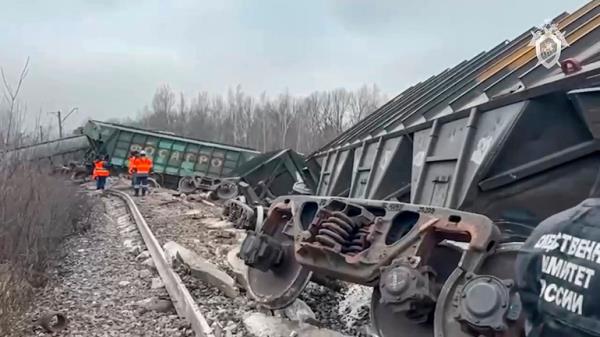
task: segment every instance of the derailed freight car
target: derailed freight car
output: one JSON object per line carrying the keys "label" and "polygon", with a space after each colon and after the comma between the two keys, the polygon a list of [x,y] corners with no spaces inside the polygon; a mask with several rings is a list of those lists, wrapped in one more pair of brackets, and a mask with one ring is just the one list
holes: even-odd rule
{"label": "derailed freight car", "polygon": [[260,153],[261,152],[248,148],[229,145],[177,136],[170,133],[147,130],[123,125],[92,120],[85,125],[83,132],[89,139],[95,153],[109,156],[110,162],[113,168],[125,172],[128,162],[129,152],[135,150],[143,150],[153,159],[154,165],[153,171],[159,182],[171,187],[176,187],[182,177],[195,176],[205,177],[213,183],[218,183],[220,178],[229,176],[235,169]]}
{"label": "derailed freight car", "polygon": [[[261,223],[268,207],[273,200],[282,195],[295,194],[313,194],[316,188],[318,171],[311,163],[307,163],[300,154],[290,149],[285,149],[259,155],[235,170],[230,178],[217,189],[217,194],[220,199],[230,199],[225,203],[224,214],[239,228],[254,229],[257,223]],[[224,186],[232,186],[223,189]]]}
{"label": "derailed freight car", "polygon": [[[284,196],[273,201],[268,217],[257,232],[250,232],[242,247],[241,256],[250,267],[248,273],[250,291],[262,304],[275,308],[286,306],[297,296],[314,273],[373,287],[371,314],[376,328],[383,337],[405,335],[424,337],[437,336],[477,336],[499,330],[507,336],[521,336],[522,311],[510,312],[507,308],[518,308],[512,264],[521,243],[541,219],[574,205],[586,198],[600,168],[600,132],[594,122],[595,111],[600,107],[600,88],[589,88],[600,84],[600,62],[577,74],[560,78],[450,116],[446,116],[411,129],[412,148],[405,148],[409,165],[404,183],[411,186],[411,203],[366,199],[354,194],[351,198],[318,196]],[[493,301],[485,313],[476,313],[478,301]],[[470,297],[474,303],[457,300]]]}
{"label": "derailed freight car", "polygon": [[255,187],[255,189],[260,199],[270,198],[271,200],[278,196],[290,194],[295,186],[299,186],[309,194],[314,193],[317,183],[316,178],[317,172],[309,167],[300,154],[290,149],[274,151],[260,155],[233,171],[230,178],[244,183]]}
{"label": "derailed freight car", "polygon": [[517,337],[523,334],[524,316],[514,284],[513,262],[521,243],[542,219],[575,205],[587,197],[600,168],[600,132],[597,113],[600,108],[600,46],[597,42],[600,34],[600,1],[593,1],[570,15],[562,15],[555,20],[571,46],[563,51],[562,66],[547,70],[539,64],[528,32],[404,92],[313,156],[319,159],[322,167],[316,196],[285,196],[274,201],[261,228],[248,234],[240,253],[248,266],[249,291],[261,303],[272,308],[285,307],[297,297],[314,273],[373,287],[371,317],[378,334],[383,337],[400,336],[432,337],[503,336]]}
{"label": "derailed freight car", "polygon": [[42,161],[53,167],[58,167],[66,165],[72,162],[82,162],[91,155],[90,146],[86,137],[81,134],[72,136],[21,147],[13,149],[0,153],[0,160],[4,160],[9,161],[13,160],[36,161]]}
{"label": "derailed freight car", "polygon": [[[316,177],[319,171],[309,167],[300,154],[290,149],[284,149],[260,154],[233,170],[215,191],[215,197],[221,199],[230,199],[238,196],[240,192],[244,194],[244,189],[251,188],[250,195],[245,194],[246,201],[250,204],[290,193],[295,184],[301,184],[312,192],[316,186]],[[178,190],[185,193],[192,193],[198,189],[203,190],[204,178],[186,177],[180,180]]]}
{"label": "derailed freight car", "polygon": [[567,92],[563,90],[588,87],[600,52],[600,1],[591,1],[570,15],[562,14],[554,20],[571,45],[562,51],[561,58],[584,64],[583,70],[570,76],[564,76],[559,65],[549,70],[541,66],[531,43],[531,32],[526,32],[512,41],[506,41],[491,50],[408,89],[312,156],[321,163],[322,169],[317,195],[390,200],[453,208],[480,213],[494,219],[534,225],[549,215],[574,205],[582,198],[581,188],[557,193],[566,186],[585,186],[593,174],[577,159],[594,151],[592,130],[595,124],[593,113],[581,113],[582,99],[590,100],[593,90]]}
{"label": "derailed freight car", "polygon": [[[508,96],[459,113],[453,114],[354,146],[350,146],[329,152],[326,158],[324,173],[319,188],[321,196],[347,187],[349,197],[390,200],[395,199],[411,203],[459,209],[485,215],[496,221],[518,224],[514,229],[524,226],[532,227],[548,216],[576,204],[587,196],[589,186],[593,183],[597,168],[597,132],[593,108],[597,102],[600,88],[560,91],[563,80],[542,85],[531,92]],[[327,170],[334,171],[339,170],[330,181]],[[527,236],[528,230],[523,228],[522,234]],[[526,95],[542,93],[530,98]],[[334,167],[336,157],[340,159]],[[390,155],[382,155],[387,150]]]}

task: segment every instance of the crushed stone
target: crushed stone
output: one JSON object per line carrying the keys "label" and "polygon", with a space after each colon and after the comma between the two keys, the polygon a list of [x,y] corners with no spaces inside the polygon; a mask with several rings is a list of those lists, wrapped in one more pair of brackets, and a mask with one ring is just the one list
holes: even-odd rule
{"label": "crushed stone", "polygon": [[192,331],[184,320],[175,315],[173,311],[163,312],[141,310],[137,303],[148,298],[156,298],[169,299],[165,289],[148,289],[148,281],[139,277],[140,273],[148,268],[135,259],[135,255],[130,254],[127,247],[122,243],[126,240],[142,241],[137,232],[128,232],[127,237],[122,234],[116,219],[126,213],[123,203],[114,198],[109,200],[99,194],[96,197],[105,201],[109,217],[103,216],[104,210],[102,202],[97,202],[93,212],[91,228],[87,233],[68,238],[64,244],[65,258],[49,271],[50,277],[46,286],[37,290],[35,302],[20,324],[23,326],[21,337],[49,336],[41,327],[34,323],[43,314],[50,311],[58,311],[67,316],[68,324],[66,328],[54,335],[59,336],[85,337],[92,336],[119,336],[123,337],[144,336],[192,336]]}

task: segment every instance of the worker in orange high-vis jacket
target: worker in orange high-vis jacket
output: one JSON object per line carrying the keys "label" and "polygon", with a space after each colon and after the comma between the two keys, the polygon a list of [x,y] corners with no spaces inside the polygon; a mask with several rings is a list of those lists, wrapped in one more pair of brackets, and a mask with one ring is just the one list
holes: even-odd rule
{"label": "worker in orange high-vis jacket", "polygon": [[98,157],[94,162],[94,167],[92,175],[92,178],[96,180],[96,189],[99,190],[104,190],[107,178],[109,175],[109,171],[107,167],[107,161],[103,160]]}
{"label": "worker in orange high-vis jacket", "polygon": [[135,186],[136,178],[135,160],[139,157],[139,152],[135,150],[133,150],[133,152],[132,150],[128,159],[128,172],[131,177],[131,182],[133,188]]}
{"label": "worker in orange high-vis jacket", "polygon": [[142,150],[139,153],[139,157],[135,159],[134,163],[135,167],[136,175],[136,182],[134,186],[134,195],[139,197],[139,191],[141,187],[142,193],[144,197],[148,189],[148,178],[153,166],[152,160],[146,156],[146,152]]}

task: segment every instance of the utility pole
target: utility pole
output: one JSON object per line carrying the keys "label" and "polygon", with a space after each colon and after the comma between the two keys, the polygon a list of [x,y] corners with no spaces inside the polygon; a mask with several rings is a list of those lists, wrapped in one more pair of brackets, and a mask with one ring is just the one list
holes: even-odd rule
{"label": "utility pole", "polygon": [[55,112],[49,112],[56,115],[57,116],[59,132],[59,138],[63,138],[63,124],[66,119],[74,112],[80,108],[77,107],[75,107],[70,110],[70,112],[63,118],[62,119],[61,110],[59,110]]}
{"label": "utility pole", "polygon": [[61,111],[59,110],[55,112],[49,112],[56,115],[57,116],[59,132],[59,138],[62,138],[63,134],[62,130],[62,126]]}

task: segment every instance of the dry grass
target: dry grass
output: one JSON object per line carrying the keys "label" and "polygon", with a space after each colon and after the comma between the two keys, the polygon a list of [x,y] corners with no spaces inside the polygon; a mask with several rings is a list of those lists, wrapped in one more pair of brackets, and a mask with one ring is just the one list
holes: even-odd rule
{"label": "dry grass", "polygon": [[44,273],[51,257],[56,254],[64,238],[83,229],[82,224],[88,224],[87,218],[90,213],[90,205],[85,196],[80,193],[76,187],[59,176],[52,176],[47,169],[29,164],[0,164],[0,336],[10,335],[11,326],[19,319],[29,303],[33,289],[44,285],[46,278]]}

